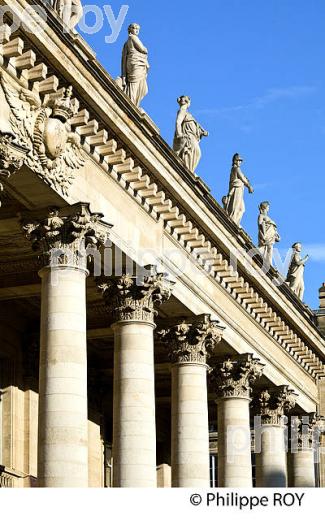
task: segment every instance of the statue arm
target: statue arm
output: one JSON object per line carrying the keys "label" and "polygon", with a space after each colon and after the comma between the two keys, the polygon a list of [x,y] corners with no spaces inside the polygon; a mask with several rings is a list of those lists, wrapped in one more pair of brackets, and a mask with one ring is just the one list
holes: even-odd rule
{"label": "statue arm", "polygon": [[143,45],[141,41],[138,37],[134,35],[130,35],[131,40],[132,38],[133,44],[136,50],[144,54],[148,54],[148,52],[147,48]]}
{"label": "statue arm", "polygon": [[125,83],[125,81],[127,74],[127,43],[125,43],[124,48],[123,46],[121,65],[121,76]]}
{"label": "statue arm", "polygon": [[248,179],[241,170],[242,169],[238,168],[238,176],[239,178],[244,184],[248,189],[251,194],[252,192],[253,194],[254,190],[249,180]]}
{"label": "statue arm", "polygon": [[297,252],[295,255],[295,262],[297,266],[304,266],[307,262],[309,258],[309,255],[306,255],[302,260]]}
{"label": "statue arm", "polygon": [[207,137],[209,134],[209,132],[205,130],[202,126],[198,124],[199,130],[201,137],[203,136]]}
{"label": "statue arm", "polygon": [[183,137],[183,128],[182,126],[186,115],[186,111],[182,109],[180,109],[177,114],[176,125],[176,137],[179,138]]}
{"label": "statue arm", "polygon": [[260,215],[258,219],[258,222],[259,230],[262,236],[264,237],[266,233],[266,223],[264,217],[264,215]]}

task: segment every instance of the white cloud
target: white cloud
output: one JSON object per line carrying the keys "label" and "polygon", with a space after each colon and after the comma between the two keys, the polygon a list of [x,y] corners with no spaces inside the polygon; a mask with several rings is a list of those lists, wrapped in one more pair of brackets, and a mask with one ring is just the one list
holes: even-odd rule
{"label": "white cloud", "polygon": [[292,86],[280,88],[270,88],[262,95],[253,99],[249,103],[241,105],[236,105],[228,107],[212,108],[200,109],[195,112],[200,114],[213,115],[227,115],[242,111],[255,110],[262,109],[268,105],[272,104],[284,99],[293,100],[310,95],[315,92],[316,88],[315,86],[302,85],[300,86]]}

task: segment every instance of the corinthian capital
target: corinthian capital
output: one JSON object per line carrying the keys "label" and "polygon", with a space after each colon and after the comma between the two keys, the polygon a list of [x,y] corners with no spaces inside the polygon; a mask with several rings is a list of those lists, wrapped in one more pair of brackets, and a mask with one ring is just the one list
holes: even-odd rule
{"label": "corinthian capital", "polygon": [[187,363],[206,364],[208,358],[222,338],[224,328],[220,326],[218,321],[212,321],[210,315],[202,315],[188,319],[168,329],[158,331],[158,334],[162,341],[168,348],[171,361],[175,364],[180,363]]}
{"label": "corinthian capital", "polygon": [[78,203],[74,205],[60,209],[55,207],[49,208],[47,214],[43,215],[35,215],[31,213],[21,217],[22,227],[26,237],[32,243],[32,249],[38,253],[45,266],[55,267],[58,266],[73,266],[86,268],[87,262],[87,257],[90,256],[95,249],[104,244],[108,237],[109,230],[112,226],[102,221],[103,214],[94,213],[90,212],[89,204],[83,203]]}
{"label": "corinthian capital", "polygon": [[252,354],[243,354],[226,360],[218,364],[213,370],[212,375],[212,379],[215,385],[215,390],[218,398],[233,397],[242,397],[249,398],[251,394],[251,385],[260,377],[261,377],[264,365],[261,364],[259,359],[254,359]]}
{"label": "corinthian capital", "polygon": [[311,448],[313,445],[315,434],[317,434],[319,419],[315,413],[311,413],[300,416],[292,416],[290,422],[291,427],[290,432],[290,449],[291,453],[301,450]]}
{"label": "corinthian capital", "polygon": [[158,311],[157,310],[159,306],[170,298],[174,283],[169,280],[166,274],[157,272],[155,266],[147,266],[146,269],[151,271],[149,275],[144,276],[142,283],[138,281],[137,277],[126,274],[121,276],[97,281],[98,286],[102,293],[106,304],[110,312],[116,321],[142,321],[154,323],[154,318]]}
{"label": "corinthian capital", "polygon": [[279,386],[270,390],[263,390],[255,401],[256,408],[258,413],[261,417],[262,424],[281,425],[283,416],[291,410],[295,405],[296,400],[294,391],[285,385],[283,386]]}

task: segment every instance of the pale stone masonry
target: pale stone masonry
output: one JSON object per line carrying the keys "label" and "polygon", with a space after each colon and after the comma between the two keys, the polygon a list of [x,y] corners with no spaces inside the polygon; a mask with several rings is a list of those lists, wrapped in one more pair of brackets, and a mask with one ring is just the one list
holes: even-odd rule
{"label": "pale stone masonry", "polygon": [[220,487],[240,488],[252,487],[251,439],[250,430],[250,417],[249,404],[251,400],[251,386],[262,376],[263,365],[250,355],[241,355],[234,358],[230,358],[223,362],[216,365],[213,371],[213,378],[217,397],[218,419],[218,483]]}
{"label": "pale stone masonry", "polygon": [[172,487],[208,487],[210,477],[207,462],[209,458],[209,444],[207,380],[208,359],[222,338],[222,328],[207,315],[202,315],[189,322],[184,322],[167,330],[162,330],[159,334],[169,350],[169,354],[172,364],[171,413],[171,445]]}
{"label": "pale stone masonry", "polygon": [[[207,186],[159,135],[159,128],[99,64],[90,46],[72,30],[77,18],[68,17],[64,33],[60,11],[39,0],[32,2],[45,8],[47,23],[37,19],[40,32],[24,23],[12,34],[9,15],[0,29],[0,172],[1,176],[0,243],[0,487],[209,487],[211,483],[221,487],[324,486],[324,454],[320,449],[324,427],[325,289],[320,290],[320,310],[313,312],[286,283],[273,283],[279,274],[271,267],[266,275],[258,253],[251,264],[252,240],[213,198]],[[26,0],[1,1],[21,22],[30,3]],[[290,454],[285,451],[289,422]],[[262,217],[269,220],[266,207]]]}

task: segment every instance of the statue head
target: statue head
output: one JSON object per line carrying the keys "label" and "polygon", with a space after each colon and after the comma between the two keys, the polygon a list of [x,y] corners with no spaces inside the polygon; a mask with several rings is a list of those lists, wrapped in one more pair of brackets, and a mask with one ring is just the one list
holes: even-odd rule
{"label": "statue head", "polygon": [[138,35],[140,31],[140,25],[136,23],[133,23],[129,25],[128,29],[128,33],[131,34]]}
{"label": "statue head", "polygon": [[292,245],[292,249],[298,252],[301,252],[302,250],[302,244],[298,242],[297,242]]}
{"label": "statue head", "polygon": [[267,201],[263,201],[259,206],[259,208],[260,212],[264,212],[269,210],[270,206],[270,203]]}
{"label": "statue head", "polygon": [[232,162],[233,166],[234,166],[239,163],[243,162],[243,160],[237,152],[233,157]]}
{"label": "statue head", "polygon": [[190,106],[191,102],[191,98],[188,96],[182,95],[177,99],[178,105],[179,103],[180,107],[185,106],[185,105]]}

